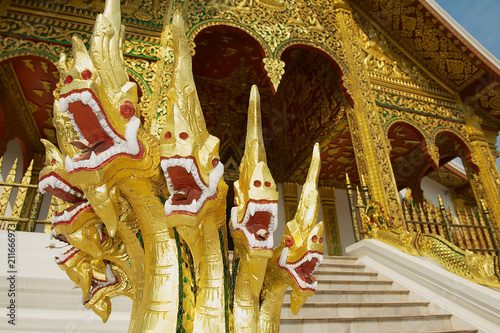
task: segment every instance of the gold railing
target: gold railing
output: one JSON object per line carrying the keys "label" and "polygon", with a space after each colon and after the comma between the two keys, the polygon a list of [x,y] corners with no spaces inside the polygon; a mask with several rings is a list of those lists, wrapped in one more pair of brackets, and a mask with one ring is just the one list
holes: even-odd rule
{"label": "gold railing", "polygon": [[459,210],[456,217],[450,209],[446,210],[440,196],[439,207],[435,207],[431,202],[427,201],[417,206],[409,195],[403,202],[404,218],[402,225],[395,226],[389,213],[384,211],[383,207],[378,202],[374,202],[370,199],[369,190],[361,177],[361,185],[354,188],[347,176],[347,190],[356,242],[364,238],[376,239],[395,247],[409,254],[430,257],[450,271],[475,282],[494,287],[500,288],[500,248],[498,239],[487,208],[482,201],[477,209]]}
{"label": "gold railing", "polygon": [[476,254],[485,254],[498,255],[500,251],[499,242],[490,218],[489,213],[483,202],[481,202],[480,209],[463,209],[458,211],[457,217],[452,212],[450,207],[447,212],[439,195],[439,208],[435,208],[433,204],[427,201],[422,205],[417,206],[411,198],[405,201],[403,206],[405,215],[405,221],[408,230],[420,233],[439,235],[461,249],[470,251]]}
{"label": "gold railing", "polygon": [[[43,226],[43,232],[50,232],[51,228],[51,220],[46,218],[41,219],[40,213],[43,196],[38,189],[38,180],[33,175],[33,162],[32,160],[20,183],[15,182],[16,178],[18,161],[16,158],[5,180],[0,182],[0,186],[3,187],[0,197],[0,230],[8,229],[22,231],[34,232],[38,225]],[[53,212],[53,205],[50,206],[47,216],[51,216]],[[3,156],[0,160],[0,171],[3,167]],[[11,213],[7,217],[9,205],[11,208]]]}

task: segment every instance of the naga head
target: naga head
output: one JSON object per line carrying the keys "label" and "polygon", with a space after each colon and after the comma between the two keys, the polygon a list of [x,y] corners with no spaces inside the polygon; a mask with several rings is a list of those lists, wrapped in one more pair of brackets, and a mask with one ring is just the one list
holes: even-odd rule
{"label": "naga head", "polygon": [[[110,298],[122,295],[131,296],[133,291],[130,283],[127,279],[124,272],[119,266],[112,262],[95,260],[88,254],[74,247],[70,247],[70,249],[55,257],[55,260],[61,269],[65,271],[69,278],[81,288],[83,295],[82,302],[85,307],[92,310],[106,322],[111,312],[111,303]],[[63,237],[58,239],[66,243]]]}
{"label": "naga head", "polygon": [[42,194],[49,193],[60,199],[63,203],[61,205],[63,209],[53,215],[51,219],[54,235],[64,235],[71,245],[75,246],[90,254],[95,258],[102,259],[103,255],[98,246],[103,243],[105,236],[102,224],[92,208],[89,204],[83,192],[78,187],[72,186],[68,180],[68,174],[64,166],[64,161],[62,155],[56,147],[48,141],[41,139],[46,148],[46,166],[40,171],[39,188]]}
{"label": "naga head", "polygon": [[278,225],[277,206],[279,193],[275,182],[268,167],[262,131],[260,104],[260,98],[257,86],[253,85],[250,94],[245,152],[239,168],[240,173],[239,180],[234,183],[235,197],[234,201],[236,205],[231,212],[231,232],[235,245],[235,255],[242,260],[249,260],[251,289],[257,294],[260,292],[266,269],[268,260],[272,255],[274,240],[273,235]]}
{"label": "naga head", "polygon": [[93,33],[91,37],[89,51],[80,38],[73,36],[73,63],[69,69],[64,54],[60,58],[59,69],[63,83],[59,96],[59,101],[54,107],[54,121],[58,134],[59,145],[65,156],[65,166],[70,182],[83,190],[95,211],[106,224],[111,235],[115,234],[118,221],[118,204],[119,190],[115,186],[120,180],[124,180],[137,176],[150,177],[159,161],[152,156],[150,144],[140,126],[138,103],[137,85],[129,80],[123,57],[124,26],[121,25],[120,0],[107,0],[104,12],[97,17]]}
{"label": "naga head", "polygon": [[324,248],[323,241],[323,222],[315,224],[319,207],[319,196],[317,188],[317,184],[320,168],[320,159],[319,146],[317,143],[314,148],[311,164],[302,192],[297,212],[293,220],[289,221],[286,225],[285,232],[280,245],[275,249],[273,257],[271,261],[280,272],[280,276],[292,287],[291,300],[291,306],[293,314],[297,314],[300,309],[307,299],[314,294],[318,283],[312,274],[322,261]]}
{"label": "naga head", "polygon": [[79,151],[75,154],[69,154],[66,158],[66,168],[70,174],[82,172],[99,170],[112,160],[124,155],[136,158],[143,152],[137,138],[137,133],[140,123],[137,107],[138,97],[136,84],[129,81],[122,54],[123,50],[124,26],[121,25],[120,0],[107,0],[104,12],[98,16],[90,42],[90,50],[88,50],[82,40],[74,35],[73,40],[73,65],[68,71],[64,56],[60,61],[59,66],[64,84],[60,91],[59,102],[60,109],[69,119],[75,132],[75,139],[72,143]]}
{"label": "naga head", "polygon": [[224,193],[228,190],[223,178],[224,168],[218,157],[219,139],[209,134],[206,125],[194,82],[192,71],[192,62],[181,13],[177,11],[174,15],[172,24],[174,48],[174,70],[172,80],[172,87],[169,92],[167,114],[161,125],[160,146],[161,166],[165,175],[170,196],[165,203],[165,211],[168,223],[170,227],[184,226],[197,228],[207,214],[212,214],[216,210],[220,210],[225,199]]}

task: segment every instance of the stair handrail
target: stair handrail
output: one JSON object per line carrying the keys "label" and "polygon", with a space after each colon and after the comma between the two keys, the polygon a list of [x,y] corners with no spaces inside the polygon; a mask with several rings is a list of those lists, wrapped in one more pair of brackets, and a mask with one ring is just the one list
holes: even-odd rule
{"label": "stair handrail", "polygon": [[[493,245],[492,249],[475,253],[468,249],[463,249],[456,245],[451,228],[457,228],[465,225],[452,223],[453,217],[445,210],[440,197],[439,213],[437,217],[443,222],[435,222],[423,221],[425,214],[421,213],[421,220],[411,219],[406,219],[402,225],[395,225],[391,216],[384,209],[383,205],[379,202],[369,199],[365,193],[369,192],[364,189],[360,191],[358,186],[356,196],[353,185],[347,176],[347,189],[353,224],[357,224],[360,237],[373,239],[385,243],[411,255],[424,256],[432,259],[449,271],[474,282],[491,287],[500,288],[500,262],[498,240],[494,231],[489,228],[493,225],[487,222],[489,216],[485,205],[481,202],[481,211],[479,215],[484,214],[485,229],[490,231],[490,239],[488,243]],[[445,235],[423,232],[421,228],[413,229],[412,224],[446,227]],[[434,213],[438,211],[434,206]],[[496,253],[491,255],[486,252]]]}

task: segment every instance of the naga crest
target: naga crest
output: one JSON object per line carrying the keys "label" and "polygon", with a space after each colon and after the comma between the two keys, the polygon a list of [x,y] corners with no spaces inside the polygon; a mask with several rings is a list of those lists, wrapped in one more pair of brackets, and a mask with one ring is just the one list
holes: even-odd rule
{"label": "naga crest", "polygon": [[[313,272],[322,259],[323,247],[322,240],[323,224],[316,221],[319,206],[317,184],[320,165],[319,146],[315,146],[311,165],[295,218],[286,225],[285,235],[277,248],[273,246],[279,218],[277,185],[268,166],[262,131],[259,91],[254,85],[250,93],[245,151],[240,167],[239,180],[234,184],[235,198],[230,219],[226,218],[226,197],[228,188],[224,180],[224,166],[219,156],[219,139],[208,132],[193,78],[191,56],[181,11],[175,11],[171,24],[165,24],[164,36],[170,36],[162,47],[163,55],[173,45],[172,79],[167,89],[155,87],[156,100],[166,101],[166,113],[152,110],[154,103],[149,104],[146,122],[156,126],[148,132],[142,127],[139,113],[137,85],[129,80],[123,57],[124,28],[121,24],[119,0],[106,0],[104,13],[98,16],[88,50],[81,38],[73,37],[73,62],[61,56],[59,68],[63,85],[54,104],[53,120],[57,131],[58,147],[46,142],[46,165],[40,174],[39,190],[54,196],[60,210],[52,218],[52,235],[68,246],[55,261],[82,290],[84,306],[93,309],[105,322],[110,315],[112,296],[125,295],[133,300],[129,332],[246,332],[270,331],[260,327],[279,327],[280,310],[287,287],[292,286],[292,309],[296,313],[317,287]],[[227,223],[235,242],[233,270],[229,270]],[[156,80],[165,81],[159,74]]]}

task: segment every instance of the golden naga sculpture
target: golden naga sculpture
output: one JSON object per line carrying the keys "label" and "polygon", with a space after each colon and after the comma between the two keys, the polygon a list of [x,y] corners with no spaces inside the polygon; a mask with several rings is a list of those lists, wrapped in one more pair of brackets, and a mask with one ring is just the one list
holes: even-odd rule
{"label": "golden naga sculpture", "polygon": [[278,223],[277,186],[267,165],[261,125],[259,93],[254,85],[251,91],[245,152],[240,168],[240,178],[235,184],[236,197],[230,223],[235,248],[232,272],[229,268],[226,227],[226,197],[228,188],[223,179],[224,167],[218,156],[219,140],[208,133],[193,79],[189,46],[180,12],[175,12],[171,26],[174,52],[174,66],[167,99],[167,112],[154,120],[160,130],[149,134],[141,125],[136,84],[129,80],[124,64],[122,52],[124,29],[120,22],[120,0],[107,0],[103,14],[98,16],[88,50],[79,38],[73,37],[73,62],[62,56],[59,64],[62,86],[54,104],[54,122],[57,132],[59,148],[46,141],[46,165],[40,175],[39,189],[58,198],[61,210],[52,217],[52,236],[70,245],[70,249],[56,258],[56,262],[82,290],[84,303],[106,321],[111,311],[111,298],[124,294],[133,300],[129,332],[202,332],[270,332],[279,330],[279,314],[287,287],[292,286],[292,308],[295,314],[316,289],[316,283],[312,274],[322,259],[323,247],[322,241],[323,223],[316,224],[319,204],[317,186],[320,163],[318,144],[314,149],[311,166],[295,219],[287,223],[285,236],[277,248],[273,249],[275,231]]}

